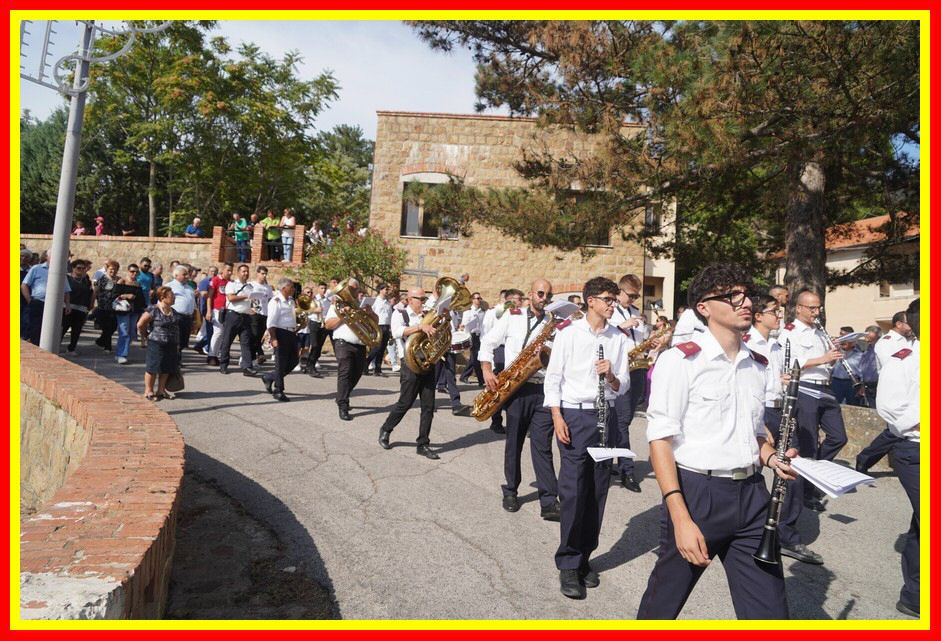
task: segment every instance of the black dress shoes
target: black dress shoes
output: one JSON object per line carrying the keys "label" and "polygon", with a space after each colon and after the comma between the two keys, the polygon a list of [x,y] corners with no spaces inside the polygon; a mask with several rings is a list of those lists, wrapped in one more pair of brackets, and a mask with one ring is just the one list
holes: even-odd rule
{"label": "black dress shoes", "polygon": [[502,504],[503,509],[508,512],[517,512],[520,508],[518,497],[515,495],[507,495],[503,497]]}
{"label": "black dress shoes", "polygon": [[380,429],[378,441],[381,447],[387,450],[391,449],[390,440],[390,436],[391,432]]}
{"label": "black dress shoes", "polygon": [[560,506],[557,501],[549,506],[545,506],[541,508],[541,518],[547,521],[558,522],[560,521]]}
{"label": "black dress shoes", "polygon": [[585,586],[579,581],[579,573],[577,569],[564,569],[560,571],[560,590],[563,595],[569,598],[576,599],[584,599],[586,596]]}
{"label": "black dress shoes", "polygon": [[822,565],[824,561],[820,554],[810,550],[803,542],[792,546],[781,546],[781,555],[789,557],[804,563],[816,565]]}
{"label": "black dress shoes", "polygon": [[227,375],[228,373],[228,366],[226,365],[220,365],[219,372],[222,374]]}
{"label": "black dress shoes", "polygon": [[502,425],[498,425],[492,424],[491,423],[490,430],[497,434],[505,435],[506,433],[506,429]]}
{"label": "black dress shoes", "polygon": [[254,368],[250,367],[243,369],[243,375],[247,377],[254,377],[258,375],[258,371]]}
{"label": "black dress shoes", "polygon": [[416,453],[421,456],[425,457],[431,460],[439,460],[440,457],[434,452],[429,449],[427,445],[419,445],[416,449]]}
{"label": "black dress shoes", "polygon": [[288,402],[289,398],[282,392],[278,392],[274,394],[274,398],[279,401],[282,402]]}
{"label": "black dress shoes", "polygon": [[628,490],[636,493],[640,493],[641,489],[638,483],[634,478],[632,474],[625,474],[621,473],[620,476],[620,483],[624,488]]}
{"label": "black dress shoes", "polygon": [[824,512],[826,509],[825,504],[818,498],[814,497],[814,498],[805,499],[803,503],[804,507],[810,510],[818,512]]}
{"label": "black dress shoes", "polygon": [[462,404],[458,404],[452,407],[452,414],[456,416],[465,416],[469,415],[470,408],[467,406]]}
{"label": "black dress shoes", "polygon": [[268,393],[273,393],[272,384],[273,386],[273,380],[267,377],[268,376],[263,376],[262,378],[265,388]]}
{"label": "black dress shoes", "polygon": [[920,608],[916,607],[912,607],[899,600],[896,605],[896,610],[911,617],[920,618]]}
{"label": "black dress shoes", "polygon": [[591,568],[589,564],[586,563],[578,569],[578,575],[581,583],[587,588],[594,588],[600,586],[600,577],[598,573]]}
{"label": "black dress shoes", "polygon": [[348,408],[340,407],[339,410],[339,419],[346,421],[353,421],[352,417],[349,413]]}

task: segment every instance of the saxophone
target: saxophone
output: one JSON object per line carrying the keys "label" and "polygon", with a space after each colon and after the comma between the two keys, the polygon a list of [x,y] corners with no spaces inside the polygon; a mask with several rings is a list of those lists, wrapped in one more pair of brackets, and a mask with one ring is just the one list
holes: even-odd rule
{"label": "saxophone", "polygon": [[646,354],[658,340],[674,329],[668,324],[662,328],[653,333],[629,352],[629,370],[632,371],[639,369],[649,369],[652,363],[650,357]]}
{"label": "saxophone", "polygon": [[[547,365],[551,350],[546,344],[553,335],[556,327],[563,319],[550,314],[550,318],[533,341],[526,345],[510,365],[497,375],[497,390],[484,389],[474,400],[471,416],[482,422],[492,417],[531,376]],[[573,317],[580,316],[580,312],[576,312]]]}

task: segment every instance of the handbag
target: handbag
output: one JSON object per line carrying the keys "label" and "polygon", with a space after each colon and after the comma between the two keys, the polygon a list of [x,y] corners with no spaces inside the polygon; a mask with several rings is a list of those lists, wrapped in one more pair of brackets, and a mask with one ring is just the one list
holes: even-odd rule
{"label": "handbag", "polygon": [[185,384],[183,375],[179,372],[170,373],[166,382],[165,387],[166,390],[174,393],[184,390]]}
{"label": "handbag", "polygon": [[131,304],[128,300],[121,298],[117,298],[112,303],[112,308],[115,312],[122,313],[126,313],[130,312],[132,308]]}

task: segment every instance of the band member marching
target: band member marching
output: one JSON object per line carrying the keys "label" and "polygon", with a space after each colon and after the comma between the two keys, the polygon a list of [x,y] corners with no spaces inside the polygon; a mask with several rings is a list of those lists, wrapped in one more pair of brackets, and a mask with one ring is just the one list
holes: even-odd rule
{"label": "band member marching", "polygon": [[[615,398],[629,389],[628,351],[625,336],[609,323],[618,291],[617,285],[607,278],[597,277],[586,282],[583,288],[583,297],[587,305],[586,315],[565,327],[558,326],[545,376],[544,390],[545,404],[550,410],[561,457],[558,483],[561,512],[560,545],[555,555],[556,566],[560,571],[560,588],[563,595],[577,599],[586,598],[585,587],[597,587],[601,580],[589,563],[589,556],[597,547],[609,485],[610,461],[595,463],[586,448],[602,445],[609,448],[615,444],[616,417],[613,408]],[[599,432],[597,407],[599,402],[609,408],[602,442]],[[599,345],[603,348],[605,359],[597,359]],[[599,375],[604,377],[599,399]]]}
{"label": "band member marching", "polygon": [[289,278],[280,278],[277,284],[278,290],[267,303],[266,331],[275,354],[275,368],[273,373],[266,373],[262,377],[266,390],[279,401],[285,402],[289,400],[284,393],[284,377],[294,369],[298,363],[298,350],[297,345],[295,303],[293,298],[294,284]]}
{"label": "band member marching", "polygon": [[[366,348],[363,342],[339,313],[338,307],[347,304],[335,296],[324,321],[324,326],[327,331],[332,331],[332,340],[338,368],[336,401],[340,420],[351,421],[352,417],[349,413],[350,395],[362,376],[366,365]],[[352,277],[345,282],[352,300],[357,300],[359,289],[359,282]],[[363,312],[375,318],[371,309],[364,309]]]}
{"label": "band member marching", "polygon": [[902,553],[902,566],[903,584],[896,607],[898,611],[913,617],[920,616],[920,344],[918,338],[920,331],[920,298],[909,304],[906,314],[907,324],[911,327],[912,340],[901,346],[886,359],[881,371],[876,397],[876,408],[879,416],[887,422],[889,431],[895,439],[892,447],[896,473],[911,503],[913,511],[909,529],[904,538]]}
{"label": "band member marching", "polygon": [[[553,521],[559,521],[558,486],[553,463],[552,447],[553,423],[549,409],[544,406],[543,387],[545,372],[540,370],[523,383],[506,405],[507,419],[504,461],[503,510],[516,513],[520,507],[517,494],[521,479],[521,455],[529,431],[532,461],[536,479],[542,519]],[[549,318],[544,308],[552,299],[552,285],[544,279],[533,281],[530,294],[531,306],[525,310],[514,308],[505,313],[484,336],[478,356],[482,368],[485,385],[491,390],[497,390],[497,379],[494,372],[495,350],[503,345],[505,362],[512,363],[526,345],[538,337]]]}
{"label": "band member marching", "polygon": [[[761,473],[761,464],[770,466],[783,478],[792,479],[796,476],[790,466],[777,460],[775,448],[768,441],[763,421],[767,359],[748,349],[741,339],[751,325],[752,313],[748,290],[752,282],[746,271],[737,265],[710,265],[694,278],[688,290],[689,304],[706,327],[704,333],[661,354],[654,369],[647,412],[650,458],[663,498],[661,513],[661,534],[657,560],[639,607],[638,619],[675,619],[710,561],[718,555],[724,566],[736,615],[740,619],[788,619],[782,565],[761,564],[753,558],[761,541],[770,496]],[[793,448],[784,453],[789,458],[797,454]]]}
{"label": "band member marching", "polygon": [[[435,369],[431,368],[423,373],[417,373],[408,367],[401,367],[400,374],[401,388],[400,397],[380,429],[379,436],[379,444],[385,449],[391,449],[389,439],[392,431],[401,421],[414,402],[417,395],[420,399],[420,419],[416,453],[429,459],[436,460],[441,458],[428,447],[435,406]],[[406,309],[393,312],[391,319],[391,335],[394,340],[406,341],[411,336],[419,332],[433,337],[437,331],[431,326],[422,322],[424,315],[422,308],[427,299],[424,290],[420,288],[409,289]]]}

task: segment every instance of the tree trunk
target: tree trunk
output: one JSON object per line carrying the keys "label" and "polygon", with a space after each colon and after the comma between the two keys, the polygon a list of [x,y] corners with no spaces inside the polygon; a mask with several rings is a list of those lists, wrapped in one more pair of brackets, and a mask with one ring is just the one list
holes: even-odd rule
{"label": "tree trunk", "polygon": [[155,161],[151,159],[149,162],[150,167],[149,176],[148,196],[149,210],[149,230],[148,235],[152,237],[156,236],[156,170]]}
{"label": "tree trunk", "polygon": [[825,177],[823,166],[823,152],[818,152],[811,161],[793,161],[788,171],[791,178],[791,189],[785,214],[785,238],[786,268],[784,283],[790,293],[786,313],[787,319],[793,319],[797,293],[804,288],[810,289],[819,295],[822,306],[825,300],[826,286],[825,214],[824,209]]}

